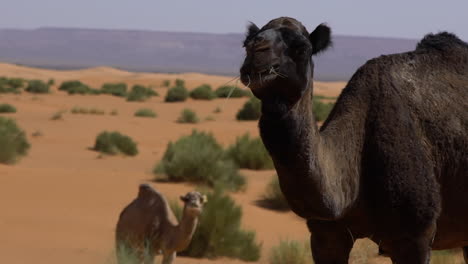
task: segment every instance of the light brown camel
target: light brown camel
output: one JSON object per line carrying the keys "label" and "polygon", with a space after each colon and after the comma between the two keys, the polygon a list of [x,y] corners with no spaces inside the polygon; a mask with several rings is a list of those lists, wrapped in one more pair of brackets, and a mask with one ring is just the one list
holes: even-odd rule
{"label": "light brown camel", "polygon": [[369,61],[356,72],[344,89],[330,115],[321,128],[317,128],[312,112],[313,74],[314,65],[311,57],[331,45],[330,28],[321,24],[310,34],[300,22],[292,18],[283,17],[273,20],[260,29],[253,24],[249,27],[245,43],[246,57],[240,71],[242,80],[261,101],[262,115],[259,122],[261,138],[272,157],[278,174],[281,189],[293,212],[306,219],[311,235],[311,247],[316,264],[346,264],[355,239],[369,237],[398,264],[429,264],[431,249],[445,249],[463,247],[466,255],[468,246],[468,44],[447,32],[427,35],[412,52],[383,56]]}
{"label": "light brown camel", "polygon": [[116,248],[118,263],[124,264],[135,263],[140,263],[149,264],[154,262],[155,255],[161,253],[163,256],[162,264],[172,264],[176,256],[176,252],[185,249],[189,244],[196,229],[198,218],[202,211],[203,204],[207,201],[206,196],[202,195],[198,192],[190,192],[179,198],[185,203],[180,225],[178,222],[163,195],[147,184],[142,184],[139,188],[139,192],[137,198],[130,203],[121,213],[116,228]]}

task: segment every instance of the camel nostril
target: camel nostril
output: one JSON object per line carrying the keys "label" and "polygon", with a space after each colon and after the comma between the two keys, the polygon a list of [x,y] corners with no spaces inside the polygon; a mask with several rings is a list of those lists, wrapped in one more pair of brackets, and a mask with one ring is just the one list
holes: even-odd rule
{"label": "camel nostril", "polygon": [[255,52],[262,52],[270,50],[270,46],[266,45],[258,47],[255,48]]}

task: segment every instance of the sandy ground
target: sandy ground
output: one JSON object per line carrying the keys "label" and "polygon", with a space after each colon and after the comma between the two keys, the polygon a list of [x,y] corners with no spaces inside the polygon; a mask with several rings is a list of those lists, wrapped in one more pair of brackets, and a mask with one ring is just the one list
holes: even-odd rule
{"label": "sandy ground", "polygon": [[[97,89],[103,82],[125,82],[131,85],[136,83],[153,86],[161,95],[146,102],[127,102],[122,98],[104,95],[94,96],[68,95],[53,88],[53,93],[46,95],[36,95],[25,93],[18,95],[0,95],[0,103],[12,103],[19,111],[14,114],[1,114],[14,118],[25,131],[32,146],[28,155],[15,165],[0,165],[0,263],[16,264],[31,263],[81,263],[113,263],[113,245],[114,229],[120,210],[136,196],[138,183],[149,182],[171,200],[196,187],[188,184],[153,183],[151,170],[164,153],[167,143],[189,133],[194,129],[211,132],[225,146],[234,142],[235,138],[247,132],[254,136],[258,136],[257,122],[237,122],[234,116],[247,99],[218,99],[211,101],[199,101],[189,100],[183,103],[164,103],[163,98],[168,88],[160,87],[164,80],[184,79],[189,89],[204,83],[217,87],[230,81],[234,77],[212,76],[193,73],[173,74],[132,73],[104,67],[74,71],[55,71],[0,64],[0,76],[47,80],[53,78],[58,85],[63,81],[78,79]],[[308,240],[308,233],[304,221],[290,212],[278,212],[261,208],[255,205],[275,171],[256,171],[242,170],[248,180],[248,187],[245,192],[231,195],[243,209],[243,227],[256,231],[258,241],[263,242],[261,263],[267,263],[268,251],[281,239]],[[132,137],[138,144],[140,154],[132,158],[103,156],[89,149],[93,146],[96,135],[103,130],[117,130]],[[81,115],[64,112],[62,120],[51,120],[52,115],[60,111],[70,110],[74,106],[96,108],[106,111],[106,115]],[[182,109],[187,107],[194,109],[203,121],[195,125],[175,123]],[[316,83],[316,93],[327,96],[337,96],[345,83]],[[202,259],[178,258],[177,263],[243,263],[236,260],[224,259],[210,260]],[[158,118],[150,119],[134,117],[132,113],[144,106],[157,112]],[[375,246],[364,243],[372,251],[376,251]],[[116,109],[119,115],[113,116],[108,113]],[[212,112],[218,107],[222,109],[221,113]],[[379,263],[389,263],[383,257]],[[360,253],[356,253],[356,259],[362,257]],[[214,121],[205,121],[210,116]]]}

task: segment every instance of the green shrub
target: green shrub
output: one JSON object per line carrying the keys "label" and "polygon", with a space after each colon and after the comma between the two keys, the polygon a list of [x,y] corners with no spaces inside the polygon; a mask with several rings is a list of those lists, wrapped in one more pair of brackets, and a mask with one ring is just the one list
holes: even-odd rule
{"label": "green shrub", "polygon": [[212,134],[201,132],[194,130],[191,135],[182,137],[175,142],[169,142],[162,159],[154,169],[154,174],[163,173],[168,181],[179,182],[186,181],[204,184],[211,187],[217,186],[233,190],[240,190],[245,184],[245,178],[239,174],[237,166],[230,160],[226,160],[223,154],[224,150],[217,142]]}
{"label": "green shrub", "polygon": [[[219,189],[215,189],[215,191],[207,195],[208,201],[204,206],[203,211],[199,219],[199,223],[191,242],[187,249],[181,252],[180,255],[201,258],[206,258],[227,257],[240,259],[244,261],[257,261],[260,257],[261,245],[255,242],[255,232],[242,230],[241,226],[242,210],[240,206],[236,205],[233,199],[226,195]],[[170,203],[172,208],[179,220],[182,214],[182,208],[178,204]]]}
{"label": "green shrub", "polygon": [[431,258],[431,264],[464,264],[463,257],[461,256],[457,256],[456,251],[457,250],[442,250],[438,251],[432,251]]}
{"label": "green shrub", "polygon": [[105,113],[105,111],[100,109],[94,108],[90,108],[78,107],[76,106],[72,108],[71,113],[74,114],[89,114],[100,115],[104,115]]}
{"label": "green shrub", "polygon": [[242,109],[238,112],[236,116],[237,120],[257,120],[260,118],[261,114],[261,104],[260,100],[254,97],[253,97],[247,101],[244,105]]}
{"label": "green shrub", "polygon": [[17,112],[16,108],[12,105],[8,104],[0,104],[0,113],[15,113]]}
{"label": "green shrub", "polygon": [[50,78],[47,83],[50,87],[51,86],[55,84],[55,80],[51,78],[51,80]]}
{"label": "green shrub", "polygon": [[24,87],[25,81],[24,79],[20,78],[12,78],[0,77],[0,93],[18,93],[22,92],[19,90]]}
{"label": "green shrub", "polygon": [[151,109],[146,108],[142,108],[142,109],[137,110],[134,115],[134,116],[141,117],[149,117],[153,118],[157,117],[157,114]]}
{"label": "green shrub", "polygon": [[24,87],[25,81],[24,79],[20,78],[8,78],[6,82],[10,87],[16,90]]}
{"label": "green shrub", "polygon": [[174,87],[169,89],[167,93],[165,98],[165,102],[178,102],[185,101],[188,97],[189,94],[187,90],[184,86],[176,86]]}
{"label": "green shrub", "polygon": [[61,84],[58,89],[62,91],[67,91],[69,95],[70,94],[85,94],[90,93],[90,88],[86,85],[81,82],[76,80],[71,80],[73,81],[66,81]]}
{"label": "green shrub", "polygon": [[240,137],[237,137],[236,142],[232,145],[231,145],[227,151],[228,156],[233,159],[240,168],[243,168],[257,170],[274,169],[273,162],[269,154],[260,138],[251,139],[248,133]]}
{"label": "green shrub", "polygon": [[144,101],[152,96],[158,96],[158,93],[150,88],[145,87],[141,85],[134,85],[131,90],[128,94],[127,97],[127,101]]}
{"label": "green shrub", "polygon": [[323,121],[326,119],[333,108],[334,104],[332,103],[324,103],[314,97],[312,106],[312,110],[316,121]]}
{"label": "green shrub", "polygon": [[106,94],[110,94],[116,96],[125,97],[127,94],[127,84],[123,83],[106,83],[102,85],[101,89],[101,93]]}
{"label": "green shrub", "polygon": [[266,187],[261,201],[262,206],[265,207],[276,210],[283,210],[285,211],[290,209],[290,208],[287,201],[284,196],[280,188],[279,183],[278,176],[274,175],[271,180]]}
{"label": "green shrub", "polygon": [[134,156],[138,154],[137,146],[135,142],[129,137],[120,133],[115,131],[111,132],[104,131],[99,134],[96,139],[95,143],[94,150],[104,153],[108,154],[113,155],[120,153],[130,156]]}
{"label": "green shrub", "polygon": [[178,123],[198,123],[199,121],[199,119],[194,111],[191,111],[193,110],[185,108],[181,113],[181,114],[177,120]]}
{"label": "green shrub", "polygon": [[205,84],[196,88],[190,92],[190,97],[194,99],[203,100],[211,100],[215,98],[216,96],[216,95],[213,91],[210,85],[206,84]]}
{"label": "green shrub", "polygon": [[185,81],[181,79],[176,79],[175,82],[175,86],[178,87],[185,87]]}
{"label": "green shrub", "polygon": [[299,264],[313,264],[312,256],[311,254],[310,247],[307,245],[310,243],[301,243],[296,241],[290,240],[281,240],[278,246],[273,247],[270,252],[269,259],[269,264],[288,264],[292,263]]}
{"label": "green shrub", "polygon": [[226,97],[235,98],[244,97],[249,95],[249,91],[245,91],[240,88],[236,86],[220,86],[215,92],[216,96],[222,98],[228,98]]}
{"label": "green shrub", "polygon": [[19,128],[14,120],[0,116],[0,163],[9,164],[15,163],[20,157],[26,155],[30,145],[27,140],[25,132]]}
{"label": "green shrub", "polygon": [[49,89],[50,89],[49,85],[44,82],[41,80],[30,80],[28,83],[28,85],[25,90],[28,92],[33,93],[49,93]]}
{"label": "green shrub", "polygon": [[170,85],[170,80],[165,80],[162,82],[162,86],[165,87],[169,87]]}

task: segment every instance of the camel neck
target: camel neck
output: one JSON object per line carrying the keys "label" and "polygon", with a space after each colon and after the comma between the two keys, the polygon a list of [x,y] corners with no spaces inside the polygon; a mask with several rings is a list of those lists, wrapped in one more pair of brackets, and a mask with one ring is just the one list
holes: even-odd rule
{"label": "camel neck", "polygon": [[317,126],[312,111],[312,95],[313,89],[311,86],[297,103],[285,114],[281,116],[274,116],[267,112],[263,112],[259,125],[262,138],[274,161],[279,178],[281,187],[293,211],[304,218],[329,219],[335,219],[341,217],[356,201],[359,190],[358,168],[351,167],[357,163],[352,159],[353,153],[358,151],[359,146],[347,144],[353,141],[354,137],[349,137],[354,133],[359,133],[357,128],[348,126],[359,126],[363,124],[346,124],[346,120],[338,118],[327,123],[328,129],[323,128],[320,132]]}
{"label": "camel neck", "polygon": [[184,249],[189,245],[196,228],[198,221],[198,216],[191,214],[185,212],[186,209],[184,207],[184,212],[181,220],[179,224],[176,229],[177,235],[175,236],[179,239],[177,239],[175,248],[176,248],[178,252]]}

